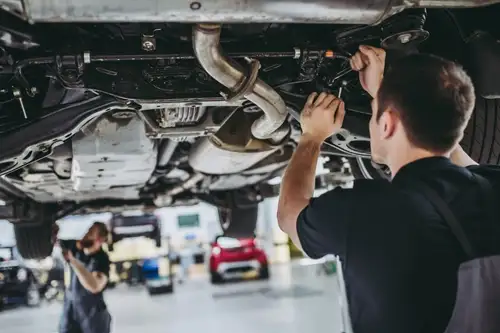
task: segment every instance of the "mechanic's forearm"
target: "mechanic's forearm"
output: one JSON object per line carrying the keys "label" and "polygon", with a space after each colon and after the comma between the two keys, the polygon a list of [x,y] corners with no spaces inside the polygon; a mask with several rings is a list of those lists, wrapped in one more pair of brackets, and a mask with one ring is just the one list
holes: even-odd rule
{"label": "mechanic's forearm", "polygon": [[281,187],[278,206],[278,221],[281,229],[289,234],[294,234],[296,231],[296,224],[298,216],[303,209],[307,206],[314,192],[315,176],[317,163],[322,142],[318,142],[317,139],[306,134],[301,137],[297,148],[293,154],[283,177]]}
{"label": "mechanic's forearm", "polygon": [[89,271],[85,267],[78,259],[72,258],[69,262],[74,271],[83,287],[87,290],[92,293],[99,293],[99,284],[96,277]]}
{"label": "mechanic's forearm", "polygon": [[450,155],[450,160],[455,164],[462,167],[465,167],[473,165],[478,165],[478,163],[473,160],[463,149],[459,144],[456,149],[454,149]]}

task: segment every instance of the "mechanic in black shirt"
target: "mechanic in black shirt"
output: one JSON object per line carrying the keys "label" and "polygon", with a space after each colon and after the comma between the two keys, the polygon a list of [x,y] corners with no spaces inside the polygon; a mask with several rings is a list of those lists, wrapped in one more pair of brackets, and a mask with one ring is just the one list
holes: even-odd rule
{"label": "mechanic in black shirt", "polygon": [[64,307],[60,325],[60,333],[110,333],[111,317],[107,309],[103,296],[103,291],[106,287],[109,275],[110,265],[110,261],[108,255],[102,250],[102,245],[107,242],[108,232],[106,225],[100,222],[95,222],[90,228],[81,241],[59,241],[63,249],[65,258],[72,268],[70,284],[65,294]]}
{"label": "mechanic in black shirt", "polygon": [[[443,333],[451,316],[456,296],[458,266],[467,259],[455,237],[427,197],[419,189],[423,183],[439,194],[457,217],[481,256],[499,254],[500,236],[499,223],[490,218],[493,208],[484,197],[495,195],[500,189],[500,169],[495,166],[479,166],[458,145],[473,109],[475,101],[474,89],[470,78],[458,64],[434,56],[422,54],[409,55],[385,66],[385,50],[362,45],[351,61],[352,68],[358,72],[362,86],[372,97],[372,117],[369,125],[372,158],[375,162],[387,165],[392,173],[392,180],[356,180],[352,189],[337,188],[313,199],[315,170],[322,142],[341,128],[345,112],[344,103],[333,95],[312,93],[301,114],[302,135],[282,181],[278,210],[278,224],[309,257],[318,258],[330,254],[338,255],[342,260],[352,326],[355,333]],[[490,183],[494,191],[485,194],[478,184],[477,177],[482,177]]]}

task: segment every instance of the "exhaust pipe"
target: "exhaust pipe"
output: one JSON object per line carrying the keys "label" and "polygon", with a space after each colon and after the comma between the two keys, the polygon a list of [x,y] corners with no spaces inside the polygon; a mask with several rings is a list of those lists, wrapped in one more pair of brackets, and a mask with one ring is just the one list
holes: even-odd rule
{"label": "exhaust pipe", "polygon": [[158,152],[158,159],[156,167],[151,177],[146,184],[151,185],[157,181],[160,176],[164,175],[167,171],[167,165],[172,157],[177,147],[178,143],[179,142],[167,139],[161,143]]}
{"label": "exhaust pipe", "polygon": [[220,42],[221,26],[217,24],[199,24],[194,27],[193,34],[193,46],[195,55],[201,65],[210,76],[226,87],[234,94],[239,97],[244,97],[251,101],[263,110],[265,114],[254,122],[251,129],[253,136],[258,139],[267,139],[271,138],[274,132],[285,122],[287,115],[287,109],[285,103],[279,94],[264,82],[256,77],[258,68],[254,68],[251,74],[245,76],[245,70],[238,64],[225,57],[222,53],[220,46]]}
{"label": "exhaust pipe", "polygon": [[165,193],[158,196],[153,200],[154,204],[158,207],[165,207],[171,205],[173,201],[173,196],[175,196],[194,187],[197,184],[205,178],[203,174],[195,172],[190,178],[168,190]]}

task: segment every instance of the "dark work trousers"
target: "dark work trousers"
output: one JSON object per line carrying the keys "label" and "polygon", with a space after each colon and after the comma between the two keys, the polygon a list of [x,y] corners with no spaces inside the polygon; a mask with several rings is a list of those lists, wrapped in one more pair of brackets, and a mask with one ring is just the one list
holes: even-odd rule
{"label": "dark work trousers", "polygon": [[96,295],[84,295],[86,296],[74,297],[69,291],[66,295],[61,319],[59,333],[109,333],[111,326],[111,317],[104,302],[98,299],[100,297],[91,297]]}

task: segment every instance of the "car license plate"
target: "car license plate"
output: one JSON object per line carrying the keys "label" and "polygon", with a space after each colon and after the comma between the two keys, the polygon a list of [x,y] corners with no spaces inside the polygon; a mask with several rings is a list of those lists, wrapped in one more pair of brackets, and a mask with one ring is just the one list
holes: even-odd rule
{"label": "car license plate", "polygon": [[242,278],[247,279],[252,279],[257,277],[258,276],[258,272],[256,270],[253,270],[246,272],[242,274]]}
{"label": "car license plate", "polygon": [[170,284],[170,279],[168,278],[163,278],[165,279],[161,279],[149,280],[147,281],[147,285],[151,287],[158,287],[165,286]]}

